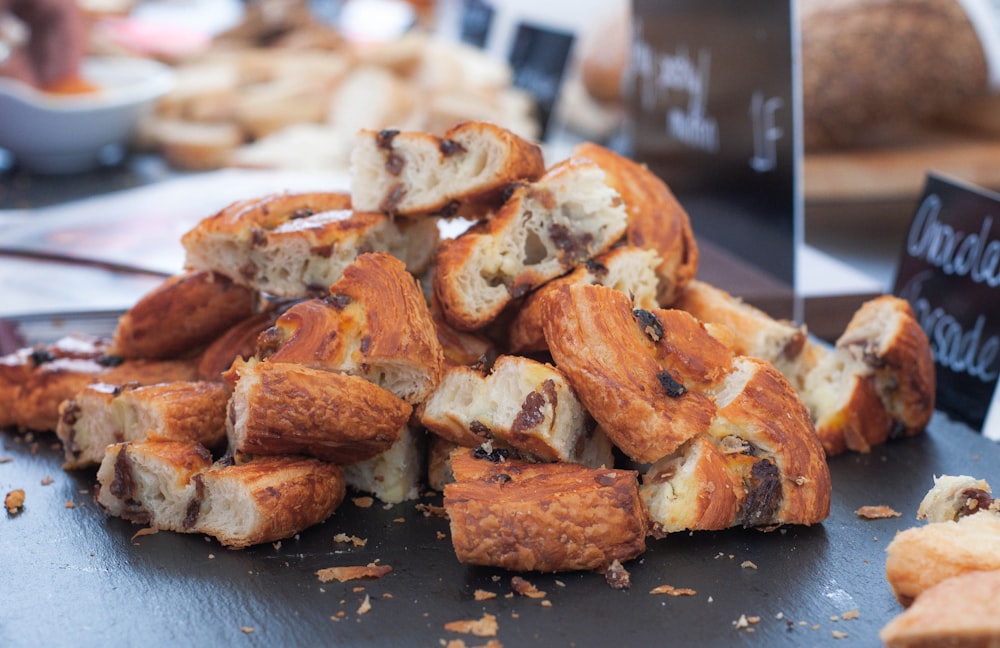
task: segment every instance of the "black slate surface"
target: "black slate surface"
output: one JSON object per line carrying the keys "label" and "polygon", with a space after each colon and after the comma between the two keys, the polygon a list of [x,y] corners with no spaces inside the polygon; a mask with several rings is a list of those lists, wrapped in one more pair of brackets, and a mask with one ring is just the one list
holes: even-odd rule
{"label": "black slate surface", "polygon": [[[447,639],[462,639],[470,646],[486,644],[487,639],[445,631],[445,623],[495,614],[502,646],[707,645],[801,646],[826,645],[878,646],[877,631],[900,610],[884,578],[884,549],[896,531],[918,524],[914,513],[936,474],[970,474],[997,482],[1000,446],[938,415],[926,434],[883,446],[866,455],[845,455],[831,459],[834,490],[831,516],[822,524],[768,532],[738,529],[677,535],[650,542],[645,556],[628,564],[633,587],[614,591],[599,574],[583,573],[524,575],[547,596],[543,600],[511,595],[510,571],[462,566],[453,558],[446,519],[423,514],[417,503],[440,504],[435,496],[386,508],[380,503],[361,509],[350,498],[330,519],[292,539],[239,551],[228,550],[202,536],[162,533],[133,537],[139,527],[104,515],[92,501],[94,471],[64,472],[58,440],[51,434],[20,435],[10,430],[1,431],[0,495],[16,487],[26,490],[25,510],[13,516],[0,511],[0,646],[216,645],[293,646],[437,646]],[[336,565],[362,565],[375,561],[391,565],[394,571],[379,580],[320,583],[314,572]],[[885,504],[902,513],[900,518],[865,520],[854,514],[859,505]],[[648,594],[661,583],[696,590],[696,595],[676,597]],[[363,548],[333,540],[339,532],[368,540]],[[735,627],[741,615],[761,618],[747,630]],[[498,594],[492,600],[474,601],[477,588]],[[363,615],[357,611],[367,595],[372,609]],[[839,618],[851,609],[860,611],[856,619]]]}

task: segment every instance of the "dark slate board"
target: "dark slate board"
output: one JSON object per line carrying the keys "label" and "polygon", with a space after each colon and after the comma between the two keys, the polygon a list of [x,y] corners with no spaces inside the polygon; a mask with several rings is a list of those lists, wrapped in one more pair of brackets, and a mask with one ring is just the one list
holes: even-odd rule
{"label": "dark slate board", "polygon": [[[132,539],[139,527],[103,515],[92,501],[93,471],[62,472],[58,441],[51,435],[36,435],[32,439],[4,430],[2,456],[13,460],[0,464],[0,492],[22,487],[28,493],[24,511],[0,521],[0,646],[213,644],[286,645],[438,645],[438,639],[463,637],[443,630],[448,621],[480,618],[485,611],[496,615],[503,645],[606,645],[612,641],[724,645],[746,642],[756,645],[816,645],[832,642],[835,629],[849,634],[852,645],[876,645],[878,630],[900,610],[883,578],[884,548],[895,532],[915,524],[915,510],[935,474],[962,473],[995,479],[1000,459],[1000,447],[967,429],[938,418],[925,436],[892,443],[865,456],[849,455],[832,459],[834,495],[830,519],[812,527],[791,527],[768,533],[741,529],[683,534],[651,542],[644,557],[627,565],[632,577],[631,590],[615,591],[597,574],[526,575],[552,605],[520,596],[509,598],[511,572],[459,565],[451,551],[446,520],[426,516],[411,502],[389,507],[358,508],[350,499],[329,520],[294,539],[240,551],[227,550],[203,537],[163,532]],[[377,560],[394,568],[381,580],[321,584],[313,572],[326,566],[366,564]],[[886,504],[903,513],[901,518],[863,521],[853,511],[865,504]],[[662,583],[697,591],[692,597],[652,596],[648,590]],[[734,627],[740,615],[761,616],[751,635]],[[338,532],[368,539],[363,549],[333,541]],[[497,599],[475,602],[476,588],[498,593]],[[831,621],[851,609],[861,611],[858,619]],[[371,612],[356,614],[365,594],[371,598]],[[469,646],[486,641],[466,636]]]}
{"label": "dark slate board", "polygon": [[[24,511],[12,517],[0,510],[0,646],[223,645],[439,646],[441,640],[462,639],[470,646],[486,644],[487,639],[445,631],[445,623],[495,614],[499,628],[497,639],[505,646],[594,646],[621,643],[651,645],[878,645],[877,631],[900,610],[884,578],[884,548],[896,532],[917,524],[914,513],[936,474],[970,474],[999,484],[1000,446],[938,414],[925,435],[890,443],[866,455],[844,455],[830,460],[834,489],[831,515],[823,524],[765,532],[741,529],[683,534],[650,541],[645,556],[626,565],[633,583],[630,590],[612,590],[600,574],[525,574],[551,604],[511,594],[510,571],[461,566],[451,550],[446,519],[424,515],[412,502],[359,509],[350,498],[330,519],[292,539],[239,551],[228,550],[202,536],[163,532],[132,538],[139,527],[104,515],[93,502],[94,471],[62,471],[62,453],[53,434],[22,436],[10,430],[1,431],[0,495],[21,487],[27,495]],[[315,570],[338,565],[364,565],[374,560],[394,568],[380,580],[320,583]],[[863,520],[854,513],[859,506],[885,504],[904,514],[899,519]],[[696,590],[695,596],[672,597],[648,594],[661,583]],[[367,539],[364,548],[334,541],[338,532]],[[734,625],[741,615],[761,617],[751,633]],[[476,589],[498,593],[494,600],[474,601]],[[371,600],[371,610],[360,616],[357,611],[366,594]],[[861,613],[855,620],[838,619],[850,609]],[[440,505],[440,497],[427,497],[419,502]],[[848,633],[847,642],[834,638],[834,631]]]}

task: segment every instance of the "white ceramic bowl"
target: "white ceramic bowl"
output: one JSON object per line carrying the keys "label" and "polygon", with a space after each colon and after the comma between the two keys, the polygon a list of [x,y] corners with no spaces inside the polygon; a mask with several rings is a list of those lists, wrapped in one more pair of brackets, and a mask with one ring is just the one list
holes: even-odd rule
{"label": "white ceramic bowl", "polygon": [[82,62],[81,76],[99,89],[93,92],[65,95],[45,93],[12,79],[0,78],[0,147],[12,154],[19,167],[35,173],[62,174],[84,171],[98,166],[110,147],[126,146],[140,116],[173,87],[174,73],[168,66],[148,59],[117,57],[113,58],[89,58]]}

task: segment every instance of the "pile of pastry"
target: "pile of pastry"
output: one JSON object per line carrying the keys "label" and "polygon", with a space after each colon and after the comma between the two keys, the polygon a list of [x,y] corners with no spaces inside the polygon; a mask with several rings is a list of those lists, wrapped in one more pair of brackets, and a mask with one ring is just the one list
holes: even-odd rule
{"label": "pile of pastry", "polygon": [[414,498],[424,483],[442,491],[459,561],[522,570],[600,570],[643,554],[647,538],[683,531],[819,523],[828,516],[831,488],[827,457],[922,431],[934,408],[934,373],[928,343],[905,301],[886,295],[863,304],[832,349],[812,342],[802,327],[777,319],[696,278],[699,254],[687,215],[665,184],[645,167],[600,146],[581,143],[568,158],[547,164],[537,146],[492,123],[465,121],[439,137],[420,131],[361,130],[354,143],[349,192],[272,195],[236,202],[200,222],[183,236],[187,268],[124,312],[110,340],[71,340],[18,352],[0,362],[0,412],[12,412],[3,425],[56,430],[65,447],[67,468],[99,467],[97,501],[111,514],[161,529],[209,534],[229,547],[284,538],[330,516],[349,486],[391,503]]}

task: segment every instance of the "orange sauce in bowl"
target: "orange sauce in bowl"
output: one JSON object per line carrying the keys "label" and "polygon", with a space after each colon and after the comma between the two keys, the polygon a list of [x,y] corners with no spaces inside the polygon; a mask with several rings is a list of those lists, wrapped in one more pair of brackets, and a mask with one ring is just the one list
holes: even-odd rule
{"label": "orange sauce in bowl", "polygon": [[99,91],[99,87],[87,81],[77,74],[71,74],[43,87],[42,90],[48,93],[66,95],[83,94]]}

